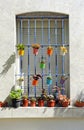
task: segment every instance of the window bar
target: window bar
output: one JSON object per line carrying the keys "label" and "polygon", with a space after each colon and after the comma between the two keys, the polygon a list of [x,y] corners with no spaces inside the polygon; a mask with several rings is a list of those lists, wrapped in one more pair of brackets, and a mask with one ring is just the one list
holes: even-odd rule
{"label": "window bar", "polygon": [[[30,76],[30,47],[28,46],[28,97],[29,97],[30,87],[30,78],[29,80]],[[30,42],[30,20],[28,18],[28,44],[29,46]]]}
{"label": "window bar", "polygon": [[[50,47],[50,19],[48,19],[48,44]],[[48,63],[49,75],[51,73],[50,68],[50,56],[48,56]],[[48,92],[50,95],[50,85],[48,85]]]}
{"label": "window bar", "polygon": [[[43,31],[44,22],[42,18],[42,44],[43,46],[44,40],[44,33],[43,35],[44,29]],[[43,88],[43,80],[44,76],[43,78],[44,74],[43,68],[42,70],[42,90]],[[41,58],[42,58],[44,53],[43,49],[44,51],[43,47],[42,45],[41,53],[42,53],[41,56],[42,54]]]}
{"label": "window bar", "polygon": [[[20,20],[20,44],[23,43],[23,33],[22,35],[23,31],[22,30],[23,22],[24,21]],[[22,56],[20,56],[20,76],[22,76]],[[21,88],[22,90],[22,85]]]}
{"label": "window bar", "polygon": [[[58,58],[57,53],[58,55],[58,49],[56,45],[55,47],[55,59],[56,71],[56,86],[58,86]],[[55,42],[57,46],[57,20],[55,20]]]}
{"label": "window bar", "polygon": [[[34,43],[36,43],[36,18],[34,21]],[[36,54],[34,57],[34,66],[35,76],[36,74],[36,65],[37,61],[36,60]],[[36,98],[36,86],[34,86],[34,95]]]}
{"label": "window bar", "polygon": [[[64,34],[64,19],[62,19],[62,43],[63,47],[65,43]],[[63,54],[62,59],[62,75],[66,74],[63,72],[65,72],[64,68],[65,64],[64,61],[65,63],[65,56]],[[65,87],[63,83],[62,85],[62,93],[64,96],[65,92],[65,88],[63,87]]]}

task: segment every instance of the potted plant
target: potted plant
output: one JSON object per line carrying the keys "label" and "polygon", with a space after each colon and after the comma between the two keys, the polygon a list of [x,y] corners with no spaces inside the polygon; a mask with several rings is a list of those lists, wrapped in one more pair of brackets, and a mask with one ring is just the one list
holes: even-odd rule
{"label": "potted plant", "polygon": [[77,100],[74,105],[77,107],[84,107],[84,101]]}
{"label": "potted plant", "polygon": [[47,51],[47,53],[50,57],[53,53],[53,47],[49,46],[48,45]]}
{"label": "potted plant", "polygon": [[23,107],[27,107],[28,105],[28,97],[29,96],[25,95],[23,97]]}
{"label": "potted plant", "polygon": [[40,66],[41,69],[45,69],[45,65],[46,67],[45,62],[45,58],[43,57],[41,57]]}
{"label": "potted plant", "polygon": [[0,107],[2,107],[3,103],[4,102],[0,101]]}
{"label": "potted plant", "polygon": [[47,103],[48,107],[55,107],[56,103],[53,95],[48,95],[47,99]]}
{"label": "potted plant", "polygon": [[63,55],[64,55],[68,52],[66,47],[62,46],[60,48],[60,54]]}
{"label": "potted plant", "polygon": [[34,55],[38,55],[38,51],[40,47],[40,44],[36,43],[34,44],[32,44],[33,52]]}
{"label": "potted plant", "polygon": [[38,105],[39,107],[43,107],[44,105],[44,101],[43,97],[39,97],[38,100]]}
{"label": "potted plant", "polygon": [[12,106],[15,108],[19,107],[21,103],[22,94],[22,90],[20,89],[16,90],[12,90],[10,93],[10,97],[12,100]]}
{"label": "potted plant", "polygon": [[32,85],[35,86],[39,85],[38,84],[38,79],[43,77],[39,74],[35,74],[37,75],[33,75]]}
{"label": "potted plant", "polygon": [[51,85],[52,83],[52,76],[48,76],[46,80],[47,85]]}
{"label": "potted plant", "polygon": [[59,102],[60,106],[64,107],[68,107],[70,103],[70,99],[65,95],[60,94],[59,97]]}
{"label": "potted plant", "polygon": [[17,44],[17,47],[16,45],[18,52],[18,53],[21,57],[22,56],[24,55],[24,51],[25,47],[24,44],[20,43],[22,44]]}
{"label": "potted plant", "polygon": [[35,107],[36,105],[36,98],[32,97],[30,100],[30,105],[31,107]]}

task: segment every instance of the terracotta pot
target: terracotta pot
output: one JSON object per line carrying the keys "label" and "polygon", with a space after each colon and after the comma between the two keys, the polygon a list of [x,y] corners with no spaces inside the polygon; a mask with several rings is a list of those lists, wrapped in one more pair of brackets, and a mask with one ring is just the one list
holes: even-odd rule
{"label": "terracotta pot", "polygon": [[25,55],[24,54],[24,50],[18,50],[18,54],[21,56]]}
{"label": "terracotta pot", "polygon": [[33,86],[37,86],[38,84],[38,80],[33,79],[32,84]]}
{"label": "terracotta pot", "polygon": [[43,69],[45,68],[45,63],[40,63],[40,68]]}
{"label": "terracotta pot", "polygon": [[68,107],[69,103],[68,101],[64,101],[63,103],[62,101],[62,107]]}
{"label": "terracotta pot", "polygon": [[84,102],[76,101],[75,106],[80,107],[84,107]]}
{"label": "terracotta pot", "polygon": [[47,49],[47,53],[50,57],[53,53],[53,49]]}
{"label": "terracotta pot", "polygon": [[55,100],[51,100],[47,102],[48,107],[55,107],[56,103],[55,104]]}
{"label": "terracotta pot", "polygon": [[31,101],[30,104],[31,107],[35,107],[36,105],[36,101]]}
{"label": "terracotta pot", "polygon": [[28,99],[23,99],[23,107],[27,107],[28,105]]}
{"label": "terracotta pot", "polygon": [[3,103],[1,101],[0,103],[0,107],[2,107]]}
{"label": "terracotta pot", "polygon": [[40,49],[36,48],[33,48],[33,54],[38,55],[38,50]]}
{"label": "terracotta pot", "polygon": [[39,107],[43,107],[44,105],[44,100],[38,100],[38,105]]}

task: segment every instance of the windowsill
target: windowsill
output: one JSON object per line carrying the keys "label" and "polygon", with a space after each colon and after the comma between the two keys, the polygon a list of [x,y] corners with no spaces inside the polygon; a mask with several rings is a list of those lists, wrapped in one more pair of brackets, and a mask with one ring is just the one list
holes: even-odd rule
{"label": "windowsill", "polygon": [[72,107],[70,106],[66,108],[60,107],[55,107],[51,108],[47,107],[20,107],[16,109],[12,108],[0,108],[0,118],[84,118],[84,108],[80,107],[82,108]]}

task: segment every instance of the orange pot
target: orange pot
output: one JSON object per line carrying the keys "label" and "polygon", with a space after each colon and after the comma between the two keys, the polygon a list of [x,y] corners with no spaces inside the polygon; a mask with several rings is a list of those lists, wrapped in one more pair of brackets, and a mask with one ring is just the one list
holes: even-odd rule
{"label": "orange pot", "polygon": [[33,48],[33,54],[37,55],[38,54],[38,50],[40,49],[37,48]]}
{"label": "orange pot", "polygon": [[27,107],[28,105],[28,99],[23,99],[23,107]]}
{"label": "orange pot", "polygon": [[47,49],[47,53],[50,57],[53,53],[53,49]]}
{"label": "orange pot", "polygon": [[69,103],[68,101],[64,101],[63,103],[62,101],[62,107],[68,107]]}
{"label": "orange pot", "polygon": [[38,100],[38,105],[39,107],[43,107],[44,105],[44,100]]}
{"label": "orange pot", "polygon": [[1,101],[0,103],[0,107],[2,107],[3,103]]}
{"label": "orange pot", "polygon": [[33,79],[32,84],[33,86],[37,86],[38,84],[38,80]]}
{"label": "orange pot", "polygon": [[55,104],[55,100],[52,100],[47,102],[48,107],[55,107],[56,103]]}
{"label": "orange pot", "polygon": [[84,107],[84,102],[76,101],[75,106],[80,107]]}
{"label": "orange pot", "polygon": [[32,101],[34,102],[31,101],[30,104],[31,107],[35,107],[36,106],[36,102]]}
{"label": "orange pot", "polygon": [[18,54],[21,56],[25,55],[24,54],[24,50],[18,50]]}

